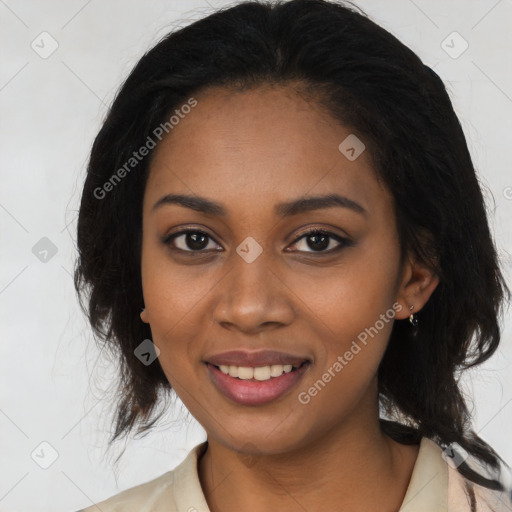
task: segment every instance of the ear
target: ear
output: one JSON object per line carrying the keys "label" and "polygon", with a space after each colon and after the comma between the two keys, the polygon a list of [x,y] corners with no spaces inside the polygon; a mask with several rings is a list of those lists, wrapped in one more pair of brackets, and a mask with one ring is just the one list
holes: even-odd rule
{"label": "ear", "polygon": [[[396,312],[396,319],[404,319],[410,316],[411,313],[418,313],[427,302],[437,286],[439,282],[439,278],[434,269],[412,256],[408,256],[404,265],[401,282],[398,289],[396,301],[402,305],[402,308]],[[412,312],[409,306],[414,306]]]}
{"label": "ear", "polygon": [[148,314],[145,308],[143,308],[140,314],[140,316],[141,320],[145,323],[149,323],[149,319]]}

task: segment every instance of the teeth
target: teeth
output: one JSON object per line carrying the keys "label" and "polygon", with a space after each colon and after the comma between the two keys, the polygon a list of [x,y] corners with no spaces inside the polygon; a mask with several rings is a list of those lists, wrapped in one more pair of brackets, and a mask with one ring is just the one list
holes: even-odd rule
{"label": "teeth", "polygon": [[242,367],[230,365],[220,365],[220,369],[223,373],[232,377],[241,379],[242,380],[247,380],[254,379],[260,381],[265,381],[283,375],[281,374],[291,372],[293,368],[297,368],[301,365],[275,365],[259,367]]}
{"label": "teeth", "polygon": [[253,378],[259,381],[263,381],[268,380],[271,378],[271,369],[270,365],[265,367],[258,367],[254,368],[253,374]]}
{"label": "teeth", "polygon": [[238,367],[238,378],[242,379],[243,380],[248,380],[253,378],[254,376],[254,369],[250,367]]}

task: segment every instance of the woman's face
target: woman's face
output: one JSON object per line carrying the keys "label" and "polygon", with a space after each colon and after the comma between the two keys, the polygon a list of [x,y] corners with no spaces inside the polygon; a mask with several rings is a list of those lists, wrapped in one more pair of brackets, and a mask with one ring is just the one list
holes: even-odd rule
{"label": "woman's face", "polygon": [[[241,93],[215,88],[196,96],[197,103],[156,147],[145,192],[143,211],[142,275],[145,309],[142,318],[150,324],[153,340],[160,351],[159,361],[173,388],[210,437],[235,450],[255,445],[261,453],[281,453],[307,445],[339,428],[357,428],[377,419],[377,371],[392,329],[393,317],[404,318],[410,314],[401,294],[404,273],[399,262],[399,246],[391,196],[374,178],[368,154],[350,132],[290,88],[265,86]],[[340,200],[299,201],[337,195]],[[306,235],[313,227],[328,234]],[[173,201],[170,195],[187,196],[182,202]],[[263,359],[250,359],[269,350]],[[301,367],[288,373],[290,364]],[[205,209],[203,201],[217,205]],[[228,351],[244,352],[229,356]],[[191,234],[180,234],[186,227]]]}

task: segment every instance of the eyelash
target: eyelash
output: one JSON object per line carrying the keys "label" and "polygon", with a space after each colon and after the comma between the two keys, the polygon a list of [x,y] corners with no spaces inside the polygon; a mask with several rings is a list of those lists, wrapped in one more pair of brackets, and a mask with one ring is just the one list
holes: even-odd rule
{"label": "eyelash", "polygon": [[[350,240],[325,230],[317,228],[313,228],[303,233],[293,241],[292,246],[297,244],[302,239],[312,235],[324,235],[340,243],[339,247],[325,251],[298,251],[303,253],[320,255],[331,254],[337,252],[345,247],[353,246],[353,244]],[[215,241],[209,234],[201,230],[188,228],[168,236],[163,239],[163,243],[171,248],[171,250],[183,253],[189,254],[193,256],[196,254],[202,255],[208,252],[203,249],[201,250],[185,250],[174,247],[173,242],[177,237],[192,233],[200,234],[209,238],[210,240]]]}

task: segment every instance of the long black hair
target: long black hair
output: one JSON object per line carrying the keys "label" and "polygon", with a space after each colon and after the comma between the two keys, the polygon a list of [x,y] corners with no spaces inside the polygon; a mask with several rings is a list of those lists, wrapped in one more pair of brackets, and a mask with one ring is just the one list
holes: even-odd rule
{"label": "long black hair", "polygon": [[[414,338],[406,321],[395,321],[387,350],[377,372],[381,406],[394,421],[381,419],[382,430],[400,443],[418,443],[423,435],[443,445],[457,444],[495,469],[501,459],[471,428],[470,414],[458,384],[461,371],[486,361],[496,350],[500,341],[499,319],[505,296],[511,298],[498,264],[496,249],[490,231],[482,194],[461,126],[441,79],[415,53],[349,3],[315,0],[295,0],[271,2],[248,1],[220,10],[166,36],[141,58],[118,92],[92,148],[78,219],[78,256],[74,284],[97,337],[116,352],[120,363],[118,405],[112,442],[137,428],[138,434],[152,428],[161,396],[167,396],[171,388],[159,364],[143,365],[133,352],[152,332],[138,317],[143,301],[140,272],[142,202],[151,156],[132,162],[133,152],[155,140],[158,126],[171,130],[170,116],[208,86],[221,86],[243,90],[263,84],[298,84],[336,119],[364,139],[377,176],[392,191],[402,254],[412,253],[434,269],[441,281],[419,315],[420,327]],[[499,482],[491,483],[462,463],[458,470],[477,483],[501,489]]]}

